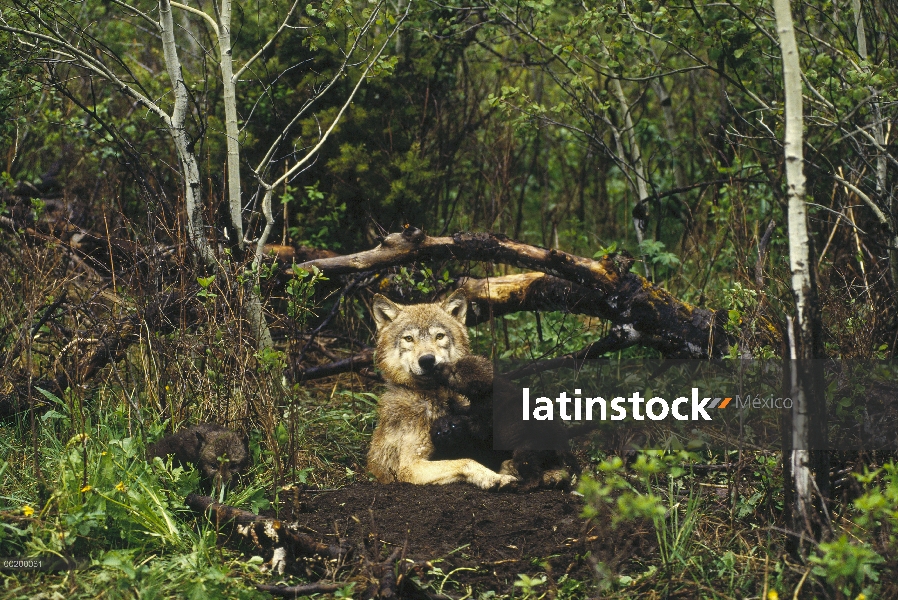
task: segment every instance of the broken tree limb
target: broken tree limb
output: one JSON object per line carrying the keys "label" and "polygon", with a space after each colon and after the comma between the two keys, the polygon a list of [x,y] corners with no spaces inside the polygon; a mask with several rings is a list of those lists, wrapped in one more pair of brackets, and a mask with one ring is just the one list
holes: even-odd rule
{"label": "broken tree limb", "polygon": [[459,283],[475,306],[468,319],[472,325],[488,319],[519,311],[559,311],[598,317],[612,322],[613,328],[607,339],[597,341],[585,356],[572,355],[568,358],[596,358],[604,352],[596,353],[600,348],[607,347],[605,352],[619,350],[637,344],[654,348],[671,357],[705,358],[725,354],[729,347],[729,338],[723,330],[724,315],[684,303],[635,273],[621,273],[614,293],[609,293],[541,273],[525,273],[514,275],[481,279],[465,278]]}
{"label": "broken tree limb", "polygon": [[369,566],[373,574],[378,578],[377,583],[363,594],[363,598],[370,597],[385,600],[393,599],[398,597],[397,576],[396,571],[398,567],[397,563],[403,550],[396,548],[385,561]]}
{"label": "broken tree limb", "polygon": [[296,372],[294,379],[298,381],[308,380],[322,378],[368,367],[373,366],[373,350],[367,349],[359,353],[344,359],[318,366],[310,367]]}
{"label": "broken tree limb", "polygon": [[462,284],[475,306],[471,314],[472,323],[518,311],[561,311],[601,317],[614,325],[632,329],[639,343],[654,348],[671,357],[690,358],[720,357],[728,352],[731,340],[724,328],[728,318],[724,310],[717,312],[685,303],[630,270],[633,258],[621,255],[606,256],[596,260],[518,242],[498,234],[456,234],[451,237],[428,237],[415,228],[387,236],[377,248],[354,254],[309,261],[298,266],[307,269],[317,267],[330,276],[382,269],[421,260],[472,260],[506,264],[539,272],[478,279],[464,279]]}
{"label": "broken tree limb", "polygon": [[317,593],[332,593],[347,587],[352,584],[351,582],[333,583],[316,582],[316,583],[303,584],[292,586],[288,586],[257,584],[256,590],[267,592],[275,596],[290,598],[296,598],[301,596],[305,596]]}
{"label": "broken tree limb", "polygon": [[292,551],[292,556],[317,556],[330,559],[338,559],[344,557],[349,553],[349,549],[342,545],[329,545],[315,540],[311,537],[289,527],[281,521],[264,517],[233,507],[215,502],[211,497],[191,494],[185,498],[185,504],[194,511],[203,514],[208,514],[218,527],[233,524],[235,533],[254,546],[270,549],[286,548]]}
{"label": "broken tree limb", "polygon": [[298,266],[308,270],[314,265],[329,275],[340,275],[387,268],[419,260],[435,260],[446,259],[487,261],[535,270],[554,275],[582,285],[599,286],[612,289],[618,274],[609,261],[597,261],[555,250],[542,248],[511,240],[503,235],[483,233],[458,233],[450,237],[433,237],[406,233],[417,229],[411,228],[401,233],[390,234],[376,248],[354,254],[308,261]]}

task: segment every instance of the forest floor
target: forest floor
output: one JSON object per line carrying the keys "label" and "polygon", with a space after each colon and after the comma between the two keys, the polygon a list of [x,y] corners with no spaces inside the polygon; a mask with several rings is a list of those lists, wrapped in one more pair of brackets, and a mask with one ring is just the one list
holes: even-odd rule
{"label": "forest floor", "polygon": [[550,590],[561,579],[591,580],[598,562],[616,571],[635,556],[647,556],[654,553],[657,542],[650,524],[624,523],[612,530],[607,520],[582,520],[583,499],[573,493],[557,490],[539,490],[524,493],[485,491],[466,484],[419,486],[404,483],[382,484],[363,482],[332,490],[296,488],[282,500],[279,517],[297,523],[302,531],[330,544],[342,538],[356,548],[376,546],[385,555],[396,549],[405,549],[407,559],[427,561],[438,569],[435,583],[439,586],[442,579],[451,578],[455,585],[509,592],[520,574],[545,574]]}

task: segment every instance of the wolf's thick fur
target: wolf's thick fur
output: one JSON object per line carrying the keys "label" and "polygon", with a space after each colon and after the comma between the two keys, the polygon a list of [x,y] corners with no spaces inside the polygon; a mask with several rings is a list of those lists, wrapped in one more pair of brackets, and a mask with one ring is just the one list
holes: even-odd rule
{"label": "wolf's thick fur", "polygon": [[434,459],[441,459],[469,457],[494,470],[500,470],[503,461],[511,457],[511,452],[497,452],[493,450],[493,420],[494,378],[493,367],[490,361],[484,357],[471,354],[461,358],[456,362],[443,364],[436,367],[436,378],[439,384],[467,399],[467,403],[457,403],[450,405],[448,414],[434,421],[431,427],[431,438],[435,448]]}
{"label": "wolf's thick fur", "polygon": [[196,426],[180,430],[176,433],[162,438],[147,447],[147,456],[150,461],[157,456],[163,459],[172,454],[175,462],[183,465],[188,463],[193,464],[198,468],[204,480],[218,488],[221,484],[227,485],[234,476],[242,474],[249,464],[249,457],[245,443],[235,432],[214,423],[203,423]]}
{"label": "wolf's thick fur", "polygon": [[483,489],[509,486],[517,480],[513,475],[493,470],[471,458],[434,460],[435,449],[430,433],[435,422],[460,412],[471,403],[468,398],[444,385],[442,380],[447,367],[471,355],[465,322],[467,299],[460,289],[441,303],[400,306],[379,295],[374,298],[373,315],[377,325],[377,357],[378,365],[388,383],[388,390],[382,395],[378,408],[379,420],[368,456],[368,468],[382,483],[400,481],[418,484],[444,484],[454,482],[467,482]]}
{"label": "wolf's thick fur", "polygon": [[469,355],[453,363],[437,367],[437,380],[443,385],[467,398],[470,405],[455,405],[447,415],[436,420],[432,426],[431,435],[435,448],[435,458],[455,458],[466,456],[501,472],[518,477],[520,490],[540,488],[568,488],[579,469],[576,459],[567,447],[567,436],[564,427],[557,423],[502,422],[497,432],[504,445],[510,445],[515,451],[494,451],[494,407],[504,414],[515,414],[518,409],[518,388],[502,377],[494,374],[492,362],[482,356]]}

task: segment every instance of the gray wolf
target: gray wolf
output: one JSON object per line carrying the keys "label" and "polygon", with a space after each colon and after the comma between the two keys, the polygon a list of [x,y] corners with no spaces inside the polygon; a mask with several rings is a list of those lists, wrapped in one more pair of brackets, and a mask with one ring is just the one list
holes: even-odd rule
{"label": "gray wolf", "polygon": [[471,355],[465,320],[468,302],[463,291],[458,290],[440,303],[399,306],[381,295],[374,296],[372,313],[377,326],[377,363],[388,384],[388,389],[381,397],[378,407],[379,422],[373,435],[368,458],[368,468],[382,484],[397,481],[419,484],[446,484],[454,482],[467,482],[482,489],[503,488],[514,484],[518,478],[506,469],[498,472],[469,457],[438,459],[431,434],[434,424],[446,424],[446,417],[465,413],[471,400],[446,385],[447,372],[451,377],[452,367]]}

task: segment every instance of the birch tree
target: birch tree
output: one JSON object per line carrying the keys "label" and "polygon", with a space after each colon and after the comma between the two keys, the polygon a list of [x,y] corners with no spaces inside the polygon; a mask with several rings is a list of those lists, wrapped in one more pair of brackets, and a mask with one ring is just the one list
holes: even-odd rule
{"label": "birch tree", "polygon": [[[412,3],[406,5],[404,15],[392,20],[392,26],[379,35],[374,26],[382,20],[386,4],[379,2],[361,12],[362,19],[349,28],[348,43],[337,72],[302,104],[289,124],[280,132],[260,163],[250,171],[262,192],[261,209],[265,224],[258,239],[248,239],[244,224],[244,201],[241,171],[244,167],[240,140],[241,122],[238,114],[237,91],[242,76],[253,74],[253,66],[285,31],[295,29],[299,0],[294,1],[268,39],[239,68],[235,68],[232,22],[233,0],[212,2],[213,16],[201,8],[169,0],[158,0],[158,17],[120,0],[113,0],[114,5],[130,18],[136,18],[158,35],[170,84],[171,108],[166,111],[163,99],[154,98],[127,67],[127,62],[89,32],[91,23],[80,24],[77,16],[38,9],[28,2],[13,2],[16,11],[0,14],[0,28],[18,37],[21,43],[44,50],[43,59],[49,69],[61,64],[75,65],[87,75],[110,82],[117,91],[131,98],[158,118],[170,135],[180,163],[188,236],[199,264],[223,274],[240,266],[225,264],[209,244],[204,212],[208,205],[203,197],[199,164],[195,148],[203,132],[191,135],[185,123],[191,110],[191,89],[186,81],[175,33],[174,9],[197,17],[208,28],[216,49],[203,48],[205,53],[216,57],[220,76],[225,125],[224,137],[227,150],[227,201],[230,230],[228,235],[241,256],[247,245],[255,244],[249,278],[244,277],[246,301],[244,309],[260,348],[271,347],[272,341],[264,315],[259,289],[261,263],[273,223],[271,204],[273,190],[296,176],[318,153],[347,111],[361,86],[373,73],[389,67],[383,60],[384,52],[408,13]],[[294,128],[316,103],[335,89],[335,84],[353,72],[358,72],[355,83],[335,117],[327,122],[317,141],[304,149],[287,152],[289,163],[280,177],[270,177],[272,164],[285,159],[277,154],[294,139]]]}
{"label": "birch tree", "polygon": [[[788,208],[788,228],[791,281],[796,310],[794,319],[787,319],[791,364],[790,383],[793,405],[789,464],[793,491],[795,524],[813,533],[819,524],[819,516],[815,513],[814,498],[822,499],[828,491],[828,470],[825,461],[820,459],[821,452],[820,443],[825,441],[826,401],[814,375],[814,359],[821,357],[820,331],[821,321],[812,251],[808,230],[803,151],[803,116],[802,81],[798,49],[789,0],[773,0],[783,65],[783,81],[785,96],[785,124],[784,145]],[[817,506],[825,508],[821,501]]]}
{"label": "birch tree", "polygon": [[[895,215],[896,203],[893,195],[887,193],[886,187],[887,183],[888,157],[885,149],[888,144],[884,130],[882,111],[878,96],[878,92],[875,88],[871,88],[873,121],[872,141],[876,151],[875,171],[876,191],[877,202],[864,200],[870,205],[876,208],[878,218],[883,226],[892,233],[891,246],[889,253],[889,259],[893,285],[898,286],[898,223],[898,219]],[[861,4],[861,0],[852,0],[852,7],[854,15],[858,53],[864,63],[868,62],[868,54],[865,23]],[[886,205],[892,217],[888,219],[877,207]]]}
{"label": "birch tree", "polygon": [[[570,48],[563,44],[552,49],[549,41],[541,37],[541,19],[525,20],[502,1],[492,7],[501,18],[501,22],[539,48],[544,60],[543,67],[552,79],[571,100],[571,105],[589,125],[579,126],[564,122],[551,115],[541,106],[527,106],[531,99],[518,96],[516,88],[506,96],[505,92],[500,100],[514,111],[528,112],[550,125],[562,127],[584,138],[589,145],[594,146],[611,158],[624,174],[636,196],[632,212],[633,229],[637,243],[640,247],[647,238],[651,182],[638,137],[633,112],[635,104],[630,102],[622,84],[622,77],[613,73],[620,65],[609,67],[608,62],[612,52],[605,46],[593,56],[576,55],[576,62],[587,65],[596,75],[585,76],[573,67],[568,54]],[[606,80],[615,102],[609,104],[599,94],[594,78],[599,81]],[[588,17],[584,21],[600,18],[601,11],[587,10]],[[643,265],[647,277],[652,273],[647,260]],[[612,143],[606,143],[604,139],[606,130],[611,133]],[[646,79],[650,81],[661,78],[659,74]],[[615,108],[612,115],[611,106]],[[563,45],[565,52],[560,51]]]}

